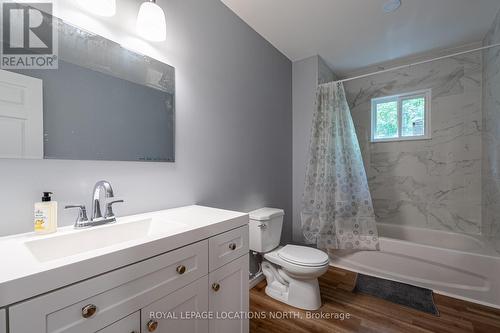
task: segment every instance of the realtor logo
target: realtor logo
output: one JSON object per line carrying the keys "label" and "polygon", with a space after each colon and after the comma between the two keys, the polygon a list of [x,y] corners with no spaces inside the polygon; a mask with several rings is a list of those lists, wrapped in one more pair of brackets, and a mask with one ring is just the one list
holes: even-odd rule
{"label": "realtor logo", "polygon": [[2,28],[1,58],[0,67],[4,69],[56,69],[58,64],[57,49],[57,29],[55,29],[52,15],[53,5],[51,2],[7,2],[3,1],[1,14],[2,22],[1,26]]}

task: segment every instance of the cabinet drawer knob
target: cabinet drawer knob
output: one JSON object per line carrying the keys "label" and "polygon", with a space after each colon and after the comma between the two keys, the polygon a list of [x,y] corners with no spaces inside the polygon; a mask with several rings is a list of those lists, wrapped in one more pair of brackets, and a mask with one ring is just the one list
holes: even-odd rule
{"label": "cabinet drawer knob", "polygon": [[149,332],[154,332],[158,327],[158,322],[154,320],[150,320],[147,324],[147,328]]}
{"label": "cabinet drawer knob", "polygon": [[233,251],[236,249],[237,245],[234,243],[230,243],[229,245],[229,249]]}
{"label": "cabinet drawer knob", "polygon": [[183,265],[179,265],[176,269],[177,273],[182,275],[183,274],[186,272],[186,267]]}
{"label": "cabinet drawer knob", "polygon": [[220,290],[220,284],[218,283],[213,283],[212,285],[212,289],[216,292]]}
{"label": "cabinet drawer knob", "polygon": [[87,305],[82,308],[82,314],[83,318],[89,318],[93,316],[96,312],[97,311],[97,307],[95,305],[91,304]]}

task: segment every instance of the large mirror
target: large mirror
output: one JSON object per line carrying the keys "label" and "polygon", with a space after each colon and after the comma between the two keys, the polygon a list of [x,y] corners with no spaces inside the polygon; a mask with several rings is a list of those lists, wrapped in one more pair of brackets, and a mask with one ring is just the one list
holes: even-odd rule
{"label": "large mirror", "polygon": [[0,71],[0,158],[30,158],[91,160],[174,162],[175,68],[144,55],[133,52],[114,42],[71,25],[54,17],[53,24],[57,27],[59,59],[57,69],[12,69]]}

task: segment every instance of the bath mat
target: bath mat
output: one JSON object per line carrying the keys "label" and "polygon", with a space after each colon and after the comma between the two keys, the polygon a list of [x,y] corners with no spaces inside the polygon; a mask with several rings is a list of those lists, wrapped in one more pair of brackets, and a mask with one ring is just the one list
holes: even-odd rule
{"label": "bath mat", "polygon": [[360,274],[358,274],[355,287],[354,292],[362,293],[377,297],[398,304],[405,306],[427,313],[437,316],[439,316],[439,312],[434,302],[432,290],[418,287],[402,283]]}

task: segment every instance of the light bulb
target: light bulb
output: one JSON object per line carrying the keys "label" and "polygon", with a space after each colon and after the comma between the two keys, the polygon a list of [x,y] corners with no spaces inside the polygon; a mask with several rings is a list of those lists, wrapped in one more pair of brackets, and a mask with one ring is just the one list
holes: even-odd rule
{"label": "light bulb", "polygon": [[389,13],[396,11],[401,5],[401,0],[388,0],[383,6],[383,8],[384,12]]}
{"label": "light bulb", "polygon": [[83,8],[88,11],[99,16],[110,17],[114,16],[116,12],[116,0],[77,0],[78,4]]}
{"label": "light bulb", "polygon": [[138,13],[136,25],[136,29],[139,35],[148,40],[153,41],[162,41],[166,40],[166,22],[165,15],[161,7],[160,7],[154,2],[144,2],[141,6]]}

